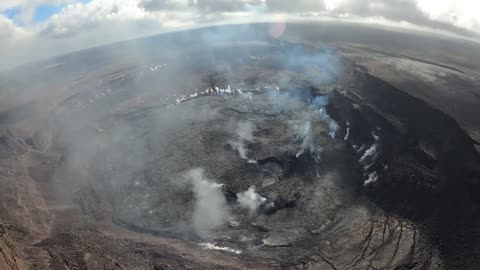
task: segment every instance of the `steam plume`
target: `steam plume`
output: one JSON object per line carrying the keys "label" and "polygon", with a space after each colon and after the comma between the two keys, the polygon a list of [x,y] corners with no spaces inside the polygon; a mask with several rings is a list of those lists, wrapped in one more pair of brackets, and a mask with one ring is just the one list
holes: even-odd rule
{"label": "steam plume", "polygon": [[255,186],[251,186],[248,190],[237,194],[237,200],[241,207],[249,210],[250,214],[253,214],[258,208],[266,199],[258,194],[255,190]]}
{"label": "steam plume", "polygon": [[237,127],[235,132],[237,137],[237,139],[235,140],[230,140],[229,143],[232,148],[233,149],[237,151],[238,151],[239,155],[241,158],[249,161],[249,163],[254,163],[254,160],[249,160],[247,156],[248,152],[248,150],[246,146],[245,145],[246,142],[251,142],[255,139],[254,138],[253,132],[256,130],[255,126],[252,122],[248,121],[242,121],[237,124]]}
{"label": "steam plume", "polygon": [[208,236],[213,229],[224,224],[228,215],[227,205],[226,200],[221,190],[222,185],[214,182],[204,176],[204,170],[200,168],[196,168],[189,171],[184,175],[185,179],[191,183],[192,185],[196,201],[192,220],[194,229],[198,235],[203,237]]}
{"label": "steam plume", "polygon": [[329,128],[329,134],[332,139],[334,139],[338,128],[338,125],[335,120],[332,119],[327,112],[326,107],[329,103],[329,101],[328,96],[317,96],[312,102],[311,104],[313,107],[318,109],[318,113],[319,113],[322,120],[323,121],[327,123]]}

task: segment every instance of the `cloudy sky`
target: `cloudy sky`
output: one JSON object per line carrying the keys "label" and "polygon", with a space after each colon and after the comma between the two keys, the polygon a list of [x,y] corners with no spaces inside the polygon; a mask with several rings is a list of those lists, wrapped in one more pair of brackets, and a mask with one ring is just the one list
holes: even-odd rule
{"label": "cloudy sky", "polygon": [[0,67],[12,66],[28,61],[121,40],[167,31],[216,23],[221,23],[264,20],[302,18],[315,20],[328,19],[338,19],[400,26],[432,31],[447,32],[477,40],[480,35],[480,1],[476,0],[0,0],[0,63]]}

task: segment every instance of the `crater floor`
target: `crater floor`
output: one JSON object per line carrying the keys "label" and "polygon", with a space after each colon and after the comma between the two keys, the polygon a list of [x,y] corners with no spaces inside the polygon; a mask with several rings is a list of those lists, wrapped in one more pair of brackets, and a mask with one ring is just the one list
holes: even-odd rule
{"label": "crater floor", "polygon": [[[185,48],[177,44],[191,44],[190,38],[171,33],[176,43],[156,40],[156,46],[168,47],[168,56],[152,49],[150,60],[131,58],[95,58],[89,51],[58,59],[60,76],[47,69],[32,68],[24,73],[40,83],[34,88],[18,92],[23,86],[14,80],[6,80],[7,90],[4,94],[17,102],[0,112],[0,181],[3,203],[0,207],[0,266],[13,269],[390,269],[473,269],[478,261],[478,241],[472,238],[478,231],[478,200],[475,195],[480,177],[480,160],[472,139],[453,118],[434,106],[373,76],[369,70],[345,54],[330,48],[301,43],[265,39],[243,42],[198,43]],[[131,47],[118,45],[110,54],[121,53]],[[81,57],[85,66],[74,65]],[[39,90],[50,88],[48,95]]]}

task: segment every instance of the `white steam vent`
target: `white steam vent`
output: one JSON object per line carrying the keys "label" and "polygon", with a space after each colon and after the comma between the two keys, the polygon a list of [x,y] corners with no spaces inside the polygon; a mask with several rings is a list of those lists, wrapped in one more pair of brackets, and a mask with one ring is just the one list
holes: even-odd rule
{"label": "white steam vent", "polygon": [[246,160],[250,163],[255,163],[253,159],[249,159],[247,155],[248,154],[248,150],[246,146],[246,142],[250,142],[254,141],[254,136],[253,134],[256,128],[254,124],[252,122],[248,121],[240,121],[237,125],[236,131],[235,131],[237,139],[235,140],[230,140],[229,143],[233,150],[234,150],[238,151],[239,155],[241,158]]}
{"label": "white steam vent", "polygon": [[219,246],[216,245],[212,243],[207,242],[205,243],[201,243],[200,245],[205,248],[208,249],[212,250],[216,250],[228,252],[237,254],[241,254],[242,252],[239,250],[227,247]]}
{"label": "white steam vent", "polygon": [[373,156],[377,154],[377,148],[379,147],[378,143],[379,139],[379,136],[378,136],[372,132],[372,135],[375,141],[369,149],[367,149],[360,159],[360,163],[363,163],[367,157]]}
{"label": "white steam vent", "polygon": [[250,214],[251,214],[255,213],[258,208],[263,203],[267,200],[255,191],[255,186],[251,186],[248,190],[237,194],[237,198],[238,202],[242,208],[248,209]]}
{"label": "white steam vent", "polygon": [[208,236],[212,229],[213,229],[224,224],[228,217],[228,212],[227,203],[221,189],[222,185],[204,177],[204,170],[200,168],[196,168],[189,171],[184,175],[185,179],[192,184],[192,188],[195,195],[195,206],[192,220],[193,228],[198,235],[203,237]]}
{"label": "white steam vent", "polygon": [[351,122],[347,121],[347,126],[346,133],[344,139],[344,141],[347,141],[349,137],[350,133],[350,123]]}
{"label": "white steam vent", "polygon": [[245,146],[244,142],[242,141],[230,141],[229,143],[233,150],[234,150],[238,151],[239,155],[242,159],[244,159],[248,160],[247,154],[248,150]]}
{"label": "white steam vent", "polygon": [[377,172],[373,172],[368,175],[368,179],[364,181],[364,186],[366,186],[370,184],[374,183],[378,180],[378,176]]}

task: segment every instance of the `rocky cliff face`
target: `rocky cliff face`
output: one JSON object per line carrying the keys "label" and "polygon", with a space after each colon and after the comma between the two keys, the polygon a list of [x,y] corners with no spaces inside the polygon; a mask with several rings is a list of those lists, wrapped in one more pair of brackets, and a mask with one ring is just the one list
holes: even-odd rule
{"label": "rocky cliff face", "polygon": [[[431,240],[438,245],[441,252],[451,268],[460,266],[467,269],[475,266],[479,260],[472,252],[476,245],[470,236],[475,234],[478,213],[475,193],[478,189],[480,160],[474,146],[475,142],[466,133],[452,118],[423,102],[358,69],[354,72],[361,76],[350,76],[347,84],[351,92],[347,92],[346,96],[337,95],[339,102],[332,102],[332,117],[344,118],[354,123],[362,123],[359,134],[352,133],[352,139],[355,145],[365,144],[363,140],[373,129],[379,137],[378,141],[369,143],[377,145],[376,164],[366,167],[366,173],[374,173],[379,179],[372,185],[366,185],[366,195],[385,211],[406,217],[421,224]],[[363,104],[363,113],[359,114],[351,106],[351,101],[355,104]],[[363,117],[361,121],[351,119]],[[469,254],[467,260],[464,254]]]}

